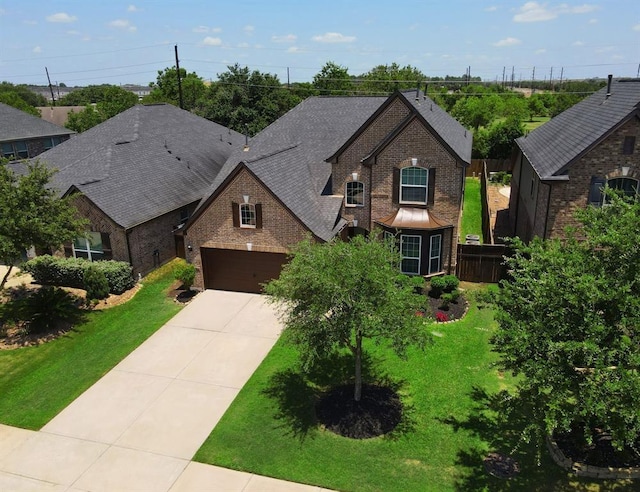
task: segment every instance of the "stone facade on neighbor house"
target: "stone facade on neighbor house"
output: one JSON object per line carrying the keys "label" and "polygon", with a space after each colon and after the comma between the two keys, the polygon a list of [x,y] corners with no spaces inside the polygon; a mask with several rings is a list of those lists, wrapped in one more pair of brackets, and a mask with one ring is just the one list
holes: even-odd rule
{"label": "stone facade on neighbor house", "polygon": [[[401,251],[406,235],[419,242],[420,256],[409,258],[415,270],[409,273],[425,275],[453,271],[464,183],[464,171],[470,160],[471,134],[422,94],[414,101],[397,92],[388,98],[310,98],[250,140],[247,149],[231,156],[213,185],[209,196],[202,201],[193,217],[186,226],[187,259],[197,267],[196,287],[235,290],[237,281],[228,275],[216,275],[216,260],[221,271],[226,269],[224,251],[252,251],[258,253],[273,253],[273,261],[282,263],[293,245],[308,236],[320,242],[375,231],[396,235]],[[400,170],[408,168],[422,175],[424,180],[419,186],[423,198],[409,202],[400,200]],[[244,226],[233,216],[244,202],[259,215],[255,226]],[[257,264],[244,273],[256,277],[254,288],[257,293],[268,275]],[[418,255],[417,241],[410,255]],[[251,254],[245,254],[246,261],[251,262]],[[427,173],[430,181],[427,199]],[[432,236],[438,236],[438,242],[430,240]],[[206,253],[208,265],[203,265]]]}
{"label": "stone facade on neighbor house", "polygon": [[527,242],[536,236],[542,238],[565,238],[566,228],[578,226],[574,216],[577,210],[583,209],[590,203],[597,206],[602,205],[602,190],[607,185],[613,188],[623,187],[632,193],[639,188],[640,176],[640,81],[636,80],[613,81],[608,88],[604,88],[517,141],[520,150],[517,156],[513,173],[509,215],[513,234]]}

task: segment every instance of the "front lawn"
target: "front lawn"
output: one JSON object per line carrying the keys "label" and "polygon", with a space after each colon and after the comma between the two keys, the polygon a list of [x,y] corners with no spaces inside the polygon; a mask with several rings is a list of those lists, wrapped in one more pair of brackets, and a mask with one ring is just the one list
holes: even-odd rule
{"label": "front lawn", "polygon": [[172,267],[170,263],[145,279],[143,288],[127,303],[107,310],[90,312],[87,321],[56,340],[32,347],[0,351],[0,423],[31,429],[39,429],[144,341],[180,310],[180,306],[166,296],[166,292],[173,280]]}
{"label": "front lawn", "polygon": [[[370,345],[367,349],[375,368],[377,379],[389,380],[402,394],[408,418],[391,436],[362,440],[348,439],[317,428],[312,405],[318,386],[341,380],[351,374],[351,363],[346,359],[336,360],[327,368],[304,375],[297,368],[295,352],[280,340],[243,389],[196,455],[196,461],[344,491],[400,491],[537,490],[541,491],[598,490],[597,483],[576,479],[563,472],[547,458],[546,450],[542,449],[542,466],[536,466],[535,447],[524,444],[517,446],[519,434],[511,428],[498,428],[494,414],[485,407],[486,400],[498,391],[510,385],[509,379],[498,373],[492,363],[497,359],[487,342],[495,326],[490,308],[479,309],[473,302],[469,314],[460,322],[426,325],[426,329],[435,333],[434,342],[424,353],[413,350],[406,361],[401,361],[387,349]],[[489,451],[514,455],[520,464],[520,474],[512,480],[496,479],[485,472],[483,461]],[[601,482],[605,488],[615,485],[616,490],[634,490],[623,483]],[[514,429],[518,429],[522,422],[514,422]]]}

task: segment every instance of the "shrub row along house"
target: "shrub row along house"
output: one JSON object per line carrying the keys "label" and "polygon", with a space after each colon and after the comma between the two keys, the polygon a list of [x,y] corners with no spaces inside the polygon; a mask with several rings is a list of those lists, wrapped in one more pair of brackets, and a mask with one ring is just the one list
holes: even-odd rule
{"label": "shrub row along house", "polygon": [[41,155],[40,160],[59,170],[52,183],[63,194],[77,194],[75,202],[81,214],[90,220],[90,233],[66,247],[66,254],[94,259],[112,258],[129,262],[137,273],[145,273],[176,255],[184,256],[198,268],[195,287],[260,292],[262,283],[277,276],[292,246],[309,235],[319,242],[379,230],[396,237],[402,256],[401,270],[408,274],[430,275],[454,270],[466,166],[471,158],[472,135],[426,96],[415,91],[410,94],[396,93],[389,97],[314,97],[307,99],[250,140],[226,128],[169,105],[138,105]]}
{"label": "shrub row along house", "polygon": [[516,140],[518,151],[512,179],[509,212],[512,231],[526,242],[535,236],[545,239],[564,236],[566,227],[578,225],[574,218],[575,211],[588,205],[600,206],[604,204],[603,191],[605,187],[622,190],[629,195],[638,195],[640,176],[640,155],[636,144],[640,137],[640,79],[614,80],[610,79],[606,87],[580,102],[525,136]]}

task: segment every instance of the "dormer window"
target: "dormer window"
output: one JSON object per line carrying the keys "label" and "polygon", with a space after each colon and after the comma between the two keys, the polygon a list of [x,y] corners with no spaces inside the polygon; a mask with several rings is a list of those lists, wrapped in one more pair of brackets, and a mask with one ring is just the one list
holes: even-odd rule
{"label": "dormer window", "polygon": [[400,203],[411,204],[427,204],[428,177],[428,170],[424,168],[415,166],[407,167],[400,170]]}
{"label": "dormer window", "polygon": [[345,202],[345,206],[350,207],[355,207],[364,206],[364,183],[357,181],[346,182]]}

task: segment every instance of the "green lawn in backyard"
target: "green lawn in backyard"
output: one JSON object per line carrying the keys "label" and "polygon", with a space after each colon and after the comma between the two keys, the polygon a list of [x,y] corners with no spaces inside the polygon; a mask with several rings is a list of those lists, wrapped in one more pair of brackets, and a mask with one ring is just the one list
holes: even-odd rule
{"label": "green lawn in backyard", "polygon": [[550,117],[534,117],[533,116],[532,121],[525,121],[523,122],[525,129],[526,132],[530,132],[551,119]]}
{"label": "green lawn in backyard", "polygon": [[[542,466],[536,466],[535,448],[524,443],[514,452],[520,434],[496,426],[495,415],[485,409],[483,392],[495,393],[511,384],[492,365],[497,356],[491,350],[488,341],[495,326],[491,309],[472,307],[464,320],[452,323],[426,325],[425,329],[436,333],[433,344],[425,352],[411,351],[407,361],[400,360],[387,349],[369,344],[367,350],[375,365],[366,372],[399,385],[409,420],[390,437],[359,440],[344,438],[318,428],[315,423],[312,403],[318,389],[310,380],[320,385],[330,380],[337,381],[351,374],[351,365],[338,361],[321,371],[314,371],[304,376],[298,369],[295,352],[280,340],[243,389],[196,455],[196,461],[344,491],[474,491],[478,490],[539,491],[599,490],[598,483],[606,490],[634,490],[629,484],[579,480],[562,471],[547,458],[546,450],[542,450]],[[521,473],[510,481],[496,479],[485,472],[482,461],[489,451],[513,454],[520,463]]]}
{"label": "green lawn in backyard", "polygon": [[481,196],[480,191],[481,183],[479,178],[467,177],[465,181],[464,204],[461,224],[460,237],[463,242],[467,234],[474,234],[483,237],[482,228],[482,217]]}
{"label": "green lawn in backyard", "polygon": [[172,264],[168,264],[144,279],[143,286],[137,294],[126,303],[106,310],[90,312],[85,322],[56,340],[32,347],[0,351],[0,423],[31,429],[39,429],[138,346],[180,310],[180,306],[166,296],[166,291],[173,281]]}

